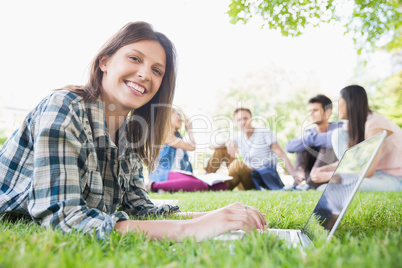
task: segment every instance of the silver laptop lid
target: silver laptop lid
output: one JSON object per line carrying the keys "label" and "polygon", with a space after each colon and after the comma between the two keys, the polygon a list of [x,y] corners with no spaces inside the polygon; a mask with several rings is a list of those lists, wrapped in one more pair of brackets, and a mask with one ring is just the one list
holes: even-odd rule
{"label": "silver laptop lid", "polygon": [[386,130],[348,149],[344,154],[321,197],[318,202],[305,226],[301,232],[308,235],[310,239],[325,238],[327,242],[333,235],[344,215],[367,172],[370,166],[386,137]]}

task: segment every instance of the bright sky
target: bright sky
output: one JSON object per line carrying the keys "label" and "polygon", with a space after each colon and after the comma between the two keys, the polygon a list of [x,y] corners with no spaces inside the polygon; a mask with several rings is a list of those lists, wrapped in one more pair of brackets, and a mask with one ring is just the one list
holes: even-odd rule
{"label": "bright sky", "polygon": [[4,106],[28,109],[32,108],[53,89],[69,84],[85,84],[87,79],[87,69],[94,55],[108,38],[128,22],[141,20],[151,23],[155,29],[167,35],[175,44],[178,54],[178,78],[175,104],[183,107],[188,114],[213,110],[218,92],[227,91],[234,80],[256,70],[262,69],[273,64],[288,69],[314,74],[324,93],[333,94],[341,89],[352,75],[357,59],[351,40],[343,35],[343,29],[338,26],[327,26],[309,31],[300,37],[294,39],[282,37],[278,33],[265,29],[260,30],[261,22],[256,22],[245,25],[231,25],[226,13],[228,1],[205,0],[199,1],[186,0],[164,1],[149,0],[145,1],[130,0],[108,1],[98,0],[38,1],[2,1],[0,5],[0,51],[2,52],[0,69],[1,85],[1,94],[0,105]]}

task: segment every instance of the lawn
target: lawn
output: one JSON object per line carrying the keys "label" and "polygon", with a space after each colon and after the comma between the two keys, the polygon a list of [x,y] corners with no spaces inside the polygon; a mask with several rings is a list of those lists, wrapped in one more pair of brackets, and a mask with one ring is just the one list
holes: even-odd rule
{"label": "lawn", "polygon": [[[256,231],[240,240],[227,242],[210,240],[197,243],[191,238],[178,243],[170,241],[152,241],[140,234],[121,235],[114,232],[107,241],[98,241],[94,238],[77,233],[63,234],[59,231],[49,230],[30,223],[22,222],[12,223],[0,221],[0,267],[355,267],[402,267],[402,230],[400,222],[402,221],[402,193],[357,193],[349,210],[336,233],[334,239],[328,244],[322,244],[303,253],[300,249],[288,249],[280,240],[268,235],[259,235]],[[150,198],[178,199],[182,211],[209,211],[237,201],[254,206],[266,213],[270,228],[302,228],[321,193],[313,191],[303,192],[267,192],[251,191],[245,192],[235,191],[230,192],[177,193],[173,194],[152,194]]]}

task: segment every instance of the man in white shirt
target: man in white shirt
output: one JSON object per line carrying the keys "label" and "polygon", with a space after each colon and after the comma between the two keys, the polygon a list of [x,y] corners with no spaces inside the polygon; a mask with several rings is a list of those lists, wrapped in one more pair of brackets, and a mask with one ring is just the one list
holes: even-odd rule
{"label": "man in white shirt", "polygon": [[[230,181],[225,182],[230,190],[236,187],[241,190],[245,190],[256,189],[251,176],[253,170],[264,168],[276,168],[279,158],[283,160],[286,168],[289,174],[293,174],[293,167],[290,161],[281,147],[277,142],[276,137],[272,131],[268,128],[254,128],[252,125],[252,115],[250,110],[245,108],[239,108],[234,111],[234,118],[240,131],[225,147],[216,149],[214,153],[209,160],[206,169],[207,173],[211,173],[216,172],[219,168],[222,162],[225,162],[228,167],[229,175],[234,178]],[[243,161],[236,158],[236,152],[240,150]]]}

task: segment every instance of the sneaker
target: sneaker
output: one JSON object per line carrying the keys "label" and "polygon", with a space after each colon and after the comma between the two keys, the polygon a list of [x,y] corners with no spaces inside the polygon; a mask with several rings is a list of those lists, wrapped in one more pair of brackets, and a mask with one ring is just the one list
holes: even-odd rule
{"label": "sneaker", "polygon": [[293,191],[295,189],[296,185],[292,184],[293,185],[286,185],[280,190],[287,191]]}
{"label": "sneaker", "polygon": [[304,184],[300,184],[295,187],[294,190],[297,191],[307,191],[312,188],[311,186],[305,183]]}

